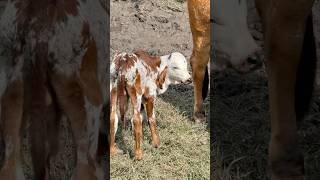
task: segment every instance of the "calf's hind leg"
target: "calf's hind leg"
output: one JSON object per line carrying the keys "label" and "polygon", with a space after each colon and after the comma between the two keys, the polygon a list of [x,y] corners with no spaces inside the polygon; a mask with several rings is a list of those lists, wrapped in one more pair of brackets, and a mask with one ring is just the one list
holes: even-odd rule
{"label": "calf's hind leg", "polygon": [[97,180],[95,173],[97,167],[95,161],[96,157],[90,154],[89,150],[93,144],[90,143],[88,130],[89,124],[87,123],[93,121],[93,118],[88,121],[87,117],[87,113],[84,93],[83,92],[75,76],[68,77],[61,75],[57,74],[53,74],[51,77],[52,83],[57,96],[58,102],[67,116],[70,122],[74,139],[76,144],[77,156],[77,161],[75,171],[75,180]]}
{"label": "calf's hind leg", "polygon": [[128,84],[127,89],[133,108],[134,112],[133,117],[133,127],[134,131],[135,147],[135,157],[137,160],[141,160],[143,155],[142,148],[141,149],[142,137],[142,118],[140,113],[142,96],[141,94],[138,94],[134,86],[129,86]]}
{"label": "calf's hind leg", "polygon": [[152,143],[153,147],[159,147],[160,143],[159,134],[158,136],[157,127],[155,116],[154,113],[154,97],[148,97],[150,98],[146,98],[146,109],[149,125],[152,137]]}
{"label": "calf's hind leg", "polygon": [[22,80],[18,79],[9,84],[7,88],[2,97],[1,104],[1,120],[3,124],[3,133],[5,144],[6,149],[5,150],[5,155],[4,164],[0,172],[0,179],[13,180],[19,179],[24,179],[24,177],[20,161],[21,157],[20,152],[21,143],[20,142],[20,130],[22,115],[22,101],[23,95]]}
{"label": "calf's hind leg", "polygon": [[110,155],[114,155],[121,152],[117,147],[115,141],[115,137],[118,125],[118,121],[117,108],[117,92],[116,88],[113,88],[111,91],[111,98],[110,96],[111,102],[111,106],[110,123]]}

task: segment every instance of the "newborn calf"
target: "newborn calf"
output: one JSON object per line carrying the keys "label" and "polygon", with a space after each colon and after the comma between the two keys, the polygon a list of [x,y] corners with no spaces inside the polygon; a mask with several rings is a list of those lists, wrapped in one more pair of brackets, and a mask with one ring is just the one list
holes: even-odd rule
{"label": "newborn calf", "polygon": [[110,132],[110,151],[111,155],[117,154],[118,150],[115,143],[115,136],[118,122],[117,109],[117,102],[119,102],[120,114],[122,120],[125,120],[124,116],[126,111],[127,103],[129,97],[134,110],[132,121],[134,131],[135,147],[135,158],[139,160],[142,159],[142,151],[141,147],[142,135],[142,117],[140,113],[141,107],[141,103],[145,104],[147,117],[152,135],[152,143],[154,147],[159,147],[160,142],[156,127],[156,121],[154,111],[154,106],[156,95],[164,93],[170,84],[177,84],[189,80],[191,77],[187,69],[187,62],[185,58],[181,53],[175,52],[168,55],[157,57],[150,56],[150,55],[143,51],[139,51],[132,53],[120,53],[116,54],[111,65],[110,97],[111,101]]}

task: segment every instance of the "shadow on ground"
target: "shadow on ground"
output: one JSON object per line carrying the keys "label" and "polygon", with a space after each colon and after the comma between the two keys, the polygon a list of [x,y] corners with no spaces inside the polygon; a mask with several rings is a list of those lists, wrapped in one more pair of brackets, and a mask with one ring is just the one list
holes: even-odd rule
{"label": "shadow on ground", "polygon": [[[231,71],[220,73],[213,74],[215,86],[213,100],[213,113],[212,117],[214,122],[214,129],[217,140],[217,152],[214,152],[217,158],[217,178],[225,180],[236,180],[240,179],[245,180],[267,179],[267,156],[270,127],[268,108],[268,97],[267,80],[263,72],[253,72],[245,75],[241,75]],[[320,159],[320,146],[319,141],[320,135],[319,131],[320,127],[320,99],[315,97],[312,103],[310,112],[302,123],[300,129],[300,144],[305,154],[306,173],[310,179],[319,179]]]}

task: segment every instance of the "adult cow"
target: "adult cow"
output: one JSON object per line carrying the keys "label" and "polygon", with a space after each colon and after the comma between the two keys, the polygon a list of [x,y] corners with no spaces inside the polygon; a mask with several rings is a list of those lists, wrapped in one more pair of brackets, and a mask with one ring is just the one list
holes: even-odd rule
{"label": "adult cow", "polygon": [[[9,0],[0,20],[1,57],[0,72],[1,85],[0,89],[1,105],[1,133],[5,143],[5,157],[4,164],[0,172],[0,179],[11,180],[24,179],[20,163],[21,139],[19,131],[22,124],[30,126],[30,134],[31,154],[35,180],[42,180],[48,177],[48,161],[51,156],[55,156],[58,142],[56,129],[52,130],[58,123],[62,116],[66,116],[70,122],[76,146],[77,153],[76,166],[74,176],[76,180],[93,180],[102,177],[102,170],[96,160],[100,115],[102,106],[105,101],[107,85],[107,37],[107,21],[106,4],[99,0],[84,1],[80,0]],[[49,148],[45,147],[49,144]]]}
{"label": "adult cow", "polygon": [[[265,50],[267,71],[269,80],[269,95],[271,118],[271,138],[269,146],[269,163],[271,170],[271,180],[281,179],[296,180],[304,179],[304,170],[303,157],[298,149],[297,138],[297,121],[302,119],[308,107],[312,94],[316,63],[316,58],[315,43],[313,33],[313,25],[311,9],[314,2],[313,0],[297,0],[293,1],[287,0],[256,0],[255,2],[263,24]],[[254,42],[249,33],[246,21],[246,1],[224,0],[214,0],[214,29],[215,34],[214,38],[216,45],[217,55],[216,59],[231,60],[231,64],[242,64],[251,53],[255,51],[254,45],[245,44],[241,46],[236,46],[241,42]],[[235,52],[240,52],[241,56],[237,56]],[[227,39],[229,34],[232,38]],[[224,54],[228,56],[221,56]]]}

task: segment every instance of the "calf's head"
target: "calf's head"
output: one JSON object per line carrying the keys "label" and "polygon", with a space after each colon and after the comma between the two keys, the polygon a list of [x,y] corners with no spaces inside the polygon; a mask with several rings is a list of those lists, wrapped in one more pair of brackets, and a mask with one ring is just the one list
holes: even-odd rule
{"label": "calf's head", "polygon": [[188,65],[186,58],[182,54],[178,52],[174,52],[169,55],[162,56],[160,57],[161,61],[162,68],[159,69],[163,69],[159,75],[158,80],[158,84],[160,84],[157,89],[157,93],[160,94],[164,93],[167,89],[170,84],[176,84],[183,83],[190,79],[191,75],[189,73],[187,67],[187,63]]}
{"label": "calf's head", "polygon": [[247,4],[246,0],[217,0],[212,2],[214,3],[213,18],[214,23],[213,28],[214,37],[213,35],[215,54],[216,56],[214,64],[216,68],[221,70],[225,68],[230,65],[236,69],[241,71],[245,71],[248,67],[249,61],[249,57],[259,50],[259,48],[255,42],[249,31],[247,24]]}

